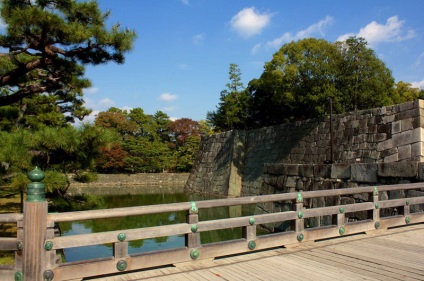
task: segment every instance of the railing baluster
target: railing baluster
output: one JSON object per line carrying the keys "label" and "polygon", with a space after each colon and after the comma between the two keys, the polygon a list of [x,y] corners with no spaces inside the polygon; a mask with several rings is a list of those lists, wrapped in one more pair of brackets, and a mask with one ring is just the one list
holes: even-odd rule
{"label": "railing baluster", "polygon": [[127,241],[125,242],[117,242],[113,244],[113,248],[115,260],[116,259],[128,257],[128,243]]}
{"label": "railing baluster", "polygon": [[195,202],[192,202],[192,206],[189,210],[187,216],[187,223],[192,225],[191,227],[192,233],[186,234],[186,247],[191,248],[197,248],[201,246],[200,237],[200,233],[197,232],[197,224],[199,221],[198,214],[198,210],[196,206]]}
{"label": "railing baluster", "polygon": [[292,229],[296,232],[299,242],[301,242],[304,238],[304,233],[303,235],[304,229],[304,225],[303,212],[304,206],[303,208],[304,203],[302,194],[299,192],[295,201],[294,208],[298,215],[298,219],[295,220],[292,224],[294,229]]}
{"label": "railing baluster", "polygon": [[15,251],[15,270],[19,270],[20,271],[22,270],[23,260],[23,222],[24,221],[21,220],[17,221],[17,239],[21,241],[22,242],[18,242],[17,249],[17,251]]}
{"label": "railing baluster", "polygon": [[372,199],[374,204],[374,208],[372,211],[372,218],[374,222],[375,229],[380,229],[380,215],[379,192],[377,187],[375,185],[372,195]]}

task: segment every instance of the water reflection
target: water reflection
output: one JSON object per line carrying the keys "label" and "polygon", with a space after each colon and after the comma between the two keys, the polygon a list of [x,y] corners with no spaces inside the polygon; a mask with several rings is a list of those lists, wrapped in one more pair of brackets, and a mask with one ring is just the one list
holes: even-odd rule
{"label": "water reflection", "polygon": [[[169,212],[165,213],[139,216],[131,216],[119,218],[114,218],[91,220],[68,223],[61,223],[60,225],[63,236],[93,233],[146,227],[167,225],[186,222],[186,212]],[[116,195],[107,195],[103,197],[107,208],[111,208],[139,206],[205,200],[217,198],[210,195],[206,195],[183,193],[176,193],[172,194],[162,193],[157,194],[138,194]],[[182,234],[181,236],[161,237],[150,239],[138,240],[129,242],[129,254],[181,247],[185,246],[185,239]],[[110,244],[92,246],[69,248],[64,251],[66,262],[114,256],[113,255],[113,245]],[[248,206],[230,206],[203,210],[199,209],[199,219],[200,221],[252,215],[254,211],[254,207]],[[201,244],[241,238],[242,234],[241,228],[236,228],[232,229],[204,232],[201,233]]]}

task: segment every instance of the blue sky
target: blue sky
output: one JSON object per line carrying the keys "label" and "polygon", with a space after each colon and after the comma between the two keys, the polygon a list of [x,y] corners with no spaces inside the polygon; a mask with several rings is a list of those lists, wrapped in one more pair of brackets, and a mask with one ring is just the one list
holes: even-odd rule
{"label": "blue sky", "polygon": [[309,37],[322,38],[332,42],[354,35],[364,37],[377,54],[392,71],[396,81],[407,81],[418,87],[424,87],[424,0],[396,1],[384,0],[362,1],[311,0],[305,1],[244,0],[98,0],[101,10],[111,10],[110,24],[120,23],[121,27],[135,29],[138,35],[133,51],[127,55],[125,65],[110,64],[87,68],[86,75],[93,83],[93,87],[85,91],[85,101],[96,112],[106,110],[112,106],[123,108],[141,107],[150,115],[161,109],[173,118],[205,119],[207,111],[215,110],[222,90],[229,81],[228,72],[230,63],[238,64],[242,74],[242,79],[245,87],[251,79],[260,77],[263,66],[282,45],[291,41]]}

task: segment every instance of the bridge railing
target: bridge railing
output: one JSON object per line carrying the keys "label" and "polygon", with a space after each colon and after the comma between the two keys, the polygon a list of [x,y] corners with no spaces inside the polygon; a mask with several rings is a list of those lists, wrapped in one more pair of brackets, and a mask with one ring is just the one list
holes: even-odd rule
{"label": "bridge railing", "polygon": [[[1,269],[0,275],[12,280],[23,276],[24,280],[66,280],[138,270],[165,265],[189,262],[248,252],[298,243],[366,232],[373,230],[424,222],[424,212],[410,212],[411,206],[424,204],[424,196],[389,200],[382,200],[381,192],[416,190],[424,190],[424,183],[385,186],[302,192],[190,202],[75,212],[47,214],[45,202],[25,202],[24,214],[8,215],[0,215],[0,221],[18,222],[18,238],[0,238],[0,250],[16,250],[18,258],[13,268]],[[153,214],[182,211],[187,213],[187,222],[163,226],[146,227],[88,234],[54,237],[53,227],[55,223],[95,219]],[[244,216],[199,222],[199,210],[210,208],[256,204],[273,202],[291,202],[293,207],[291,211]],[[113,257],[56,264],[56,251],[68,248],[104,244],[113,243]],[[185,246],[168,250],[161,250],[144,253],[128,254],[129,242],[136,240],[168,236],[185,235]],[[368,192],[371,198],[369,202],[314,208],[304,208],[304,201],[318,198],[354,195]],[[201,232],[242,227],[242,238],[234,240],[205,244],[201,243],[200,236]],[[257,233],[258,225],[283,222],[290,222],[291,226],[288,231],[263,235]],[[331,225],[305,229],[305,219],[330,215],[333,219]],[[364,211],[369,214],[367,219],[348,223],[347,214]],[[380,211],[386,208],[397,208],[397,213],[387,217],[380,217]],[[23,249],[16,249],[17,245],[23,245]]]}

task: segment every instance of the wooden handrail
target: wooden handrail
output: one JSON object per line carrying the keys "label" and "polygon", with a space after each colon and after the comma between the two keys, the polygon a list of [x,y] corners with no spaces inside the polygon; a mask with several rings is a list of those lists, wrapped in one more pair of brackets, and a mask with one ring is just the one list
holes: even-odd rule
{"label": "wooden handrail", "polygon": [[[40,236],[45,249],[45,274],[54,276],[54,280],[65,280],[112,273],[128,270],[134,270],[163,265],[246,252],[308,241],[312,241],[368,231],[375,229],[424,222],[424,213],[410,213],[410,206],[424,203],[424,196],[387,200],[379,200],[379,193],[398,190],[424,189],[424,183],[409,184],[361,187],[331,190],[296,192],[290,193],[210,200],[112,209],[62,213],[49,213],[44,216],[46,233]],[[169,225],[148,227],[60,237],[54,237],[52,226],[59,222],[154,214],[168,212],[187,212],[187,222]],[[294,209],[287,211],[205,221],[199,221],[198,212],[202,209],[265,203],[272,202],[290,202]],[[56,250],[75,247],[95,245],[113,242],[114,248],[114,256],[108,259],[84,261],[74,263],[54,264]],[[128,254],[128,245],[130,241],[174,235],[186,235],[186,246],[175,249],[134,254]],[[370,202],[322,207],[308,209],[304,208],[304,200],[325,197],[355,195],[355,194],[369,193]],[[201,245],[200,232],[240,227],[243,231],[241,239]],[[284,221],[291,222],[290,231],[257,236],[257,225],[272,223],[280,223]],[[304,219],[323,216],[332,216],[333,225],[304,229]],[[0,250],[14,250],[23,239],[21,227],[16,238],[0,238]],[[0,223],[14,223],[27,219],[21,214],[0,214]],[[367,219],[355,222],[347,222],[348,213],[363,212],[370,215]],[[398,215],[380,219],[380,210],[385,208],[398,208]],[[19,268],[9,271],[1,270],[8,277]]]}
{"label": "wooden handrail", "polygon": [[23,214],[17,213],[10,213],[8,214],[0,214],[0,223],[16,223],[18,221],[22,221],[23,219]]}

